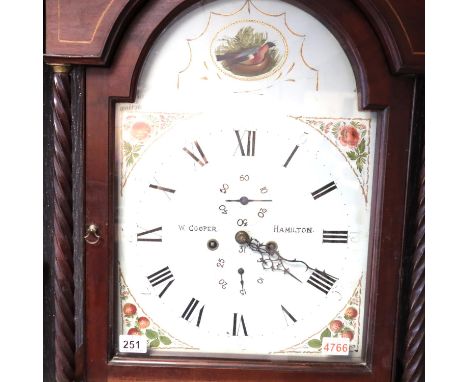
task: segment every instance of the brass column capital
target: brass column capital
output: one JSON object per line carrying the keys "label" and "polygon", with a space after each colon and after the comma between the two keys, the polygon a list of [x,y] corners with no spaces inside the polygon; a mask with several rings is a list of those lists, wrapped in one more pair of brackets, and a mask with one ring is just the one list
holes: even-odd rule
{"label": "brass column capital", "polygon": [[69,64],[65,64],[51,63],[47,64],[51,66],[52,66],[54,73],[68,73],[71,69],[71,65]]}

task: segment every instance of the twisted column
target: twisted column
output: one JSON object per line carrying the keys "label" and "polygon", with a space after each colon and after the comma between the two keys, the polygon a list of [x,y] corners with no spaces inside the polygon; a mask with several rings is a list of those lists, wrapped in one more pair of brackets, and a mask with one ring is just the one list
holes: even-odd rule
{"label": "twisted column", "polygon": [[422,152],[422,161],[419,179],[419,189],[417,201],[416,221],[411,270],[409,310],[404,360],[403,382],[420,382],[424,381],[424,343],[425,337],[424,333],[425,317],[424,309],[425,305],[425,169],[424,146]]}
{"label": "twisted column", "polygon": [[70,84],[69,74],[70,66],[66,65],[52,65],[54,73],[53,78],[53,113],[54,135],[54,156],[53,160],[54,172],[54,251],[55,255],[54,264],[55,275],[54,280],[55,326],[55,367],[56,381],[61,382],[74,381],[75,336],[74,315],[74,282],[73,249],[72,187],[71,134],[71,117]]}

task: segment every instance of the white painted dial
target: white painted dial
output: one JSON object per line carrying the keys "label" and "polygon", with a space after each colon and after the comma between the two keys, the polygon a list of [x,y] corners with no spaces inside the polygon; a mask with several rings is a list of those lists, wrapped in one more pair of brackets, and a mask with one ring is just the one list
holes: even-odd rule
{"label": "white painted dial", "polygon": [[[366,208],[360,188],[350,167],[322,135],[297,120],[286,117],[257,118],[251,115],[247,124],[243,119],[224,121],[217,116],[203,115],[179,123],[152,144],[128,178],[121,201],[121,241],[120,262],[128,284],[146,286],[152,291],[139,301],[147,314],[171,334],[205,352],[261,353],[278,352],[303,340],[331,320],[351,296],[363,274],[366,261]],[[263,254],[236,242],[235,234],[243,230],[260,243],[276,242],[281,258],[280,262],[276,254]],[[217,249],[208,248],[214,242]]]}

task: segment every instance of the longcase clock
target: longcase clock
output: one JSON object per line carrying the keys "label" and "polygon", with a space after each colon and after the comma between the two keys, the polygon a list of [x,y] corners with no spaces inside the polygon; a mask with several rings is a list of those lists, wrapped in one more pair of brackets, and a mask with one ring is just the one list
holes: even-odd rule
{"label": "longcase clock", "polygon": [[[56,380],[117,381],[214,380],[369,381],[421,380],[420,345],[424,333],[417,305],[407,311],[407,291],[412,291],[410,301],[419,299],[425,285],[403,266],[423,256],[411,237],[424,229],[407,218],[414,212],[421,213],[421,203],[412,207],[418,191],[423,199],[423,188],[409,185],[409,177],[418,173],[421,136],[418,127],[420,108],[414,101],[421,87],[414,77],[399,74],[423,72],[421,26],[408,29],[402,20],[421,11],[417,6],[398,15],[399,2],[333,1],[230,0],[206,2],[187,1],[105,2],[78,5],[56,0],[47,2],[47,61],[54,69],[55,195],[55,348],[54,371]],[[70,15],[86,7],[93,11],[74,19]]]}

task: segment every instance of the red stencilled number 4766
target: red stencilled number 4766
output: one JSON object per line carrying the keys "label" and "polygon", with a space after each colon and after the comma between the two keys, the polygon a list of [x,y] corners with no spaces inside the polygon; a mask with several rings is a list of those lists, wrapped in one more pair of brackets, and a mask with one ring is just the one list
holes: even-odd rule
{"label": "red stencilled number 4766", "polygon": [[323,337],[322,350],[323,354],[338,355],[349,355],[349,338],[339,338]]}

